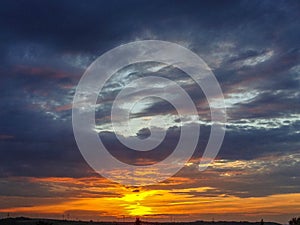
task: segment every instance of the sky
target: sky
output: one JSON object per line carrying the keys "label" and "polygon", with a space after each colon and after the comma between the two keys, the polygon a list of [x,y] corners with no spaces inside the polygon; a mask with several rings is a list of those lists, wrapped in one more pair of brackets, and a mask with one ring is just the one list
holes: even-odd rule
{"label": "sky", "polygon": [[[133,221],[136,215],[144,220],[159,221],[227,220],[272,221],[287,223],[290,218],[300,215],[300,100],[300,4],[297,0],[275,1],[262,0],[242,1],[168,1],[147,0],[103,1],[56,0],[52,1],[14,0],[1,2],[0,15],[0,217],[21,216],[122,221]],[[195,104],[198,112],[201,130],[198,144],[193,156],[178,173],[163,182],[143,187],[125,186],[106,179],[94,171],[83,158],[77,146],[72,129],[72,102],[78,82],[90,64],[105,52],[120,45],[139,40],[162,40],[176,43],[189,49],[201,57],[216,76],[224,95],[227,115],[226,132],[222,146],[214,162],[204,171],[199,171],[198,166],[210,132],[210,109],[202,91],[184,72],[172,67],[153,62],[129,65],[119,71],[108,81],[97,105],[96,114],[96,124],[93,131],[98,133],[112,155],[121,161],[134,165],[146,165],[158,162],[169,155],[178,141],[181,125],[175,108],[165,101],[155,98],[147,98],[136,104],[131,113],[131,131],[124,130],[121,123],[117,132],[111,126],[110,109],[119,91],[135,79],[152,75],[164,77],[176,82],[185,89]],[[136,137],[143,139],[149,137],[148,120],[154,120],[152,127],[166,134],[165,140],[155,151],[148,154],[136,154],[116,140],[116,135],[120,135],[125,139]],[[154,121],[158,118],[162,119],[164,123]],[[155,83],[147,86],[155,88]]]}

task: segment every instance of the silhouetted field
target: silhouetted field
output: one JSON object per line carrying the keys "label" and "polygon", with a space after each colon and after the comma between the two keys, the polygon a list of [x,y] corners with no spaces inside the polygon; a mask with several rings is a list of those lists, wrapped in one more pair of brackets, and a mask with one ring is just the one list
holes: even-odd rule
{"label": "silhouetted field", "polygon": [[[134,225],[134,221],[132,222],[108,222],[78,221],[64,220],[42,219],[34,219],[22,217],[17,217],[19,218],[11,218],[1,219],[0,221],[0,225],[85,225],[89,224],[98,225]],[[174,223],[174,222],[170,223],[164,222],[147,222],[143,221],[142,220],[141,225],[258,225],[262,224],[259,222],[249,222],[243,221],[239,222],[231,221],[227,221],[209,222],[205,221],[185,222],[178,222]],[[280,225],[282,224],[271,222],[264,222],[264,225]]]}

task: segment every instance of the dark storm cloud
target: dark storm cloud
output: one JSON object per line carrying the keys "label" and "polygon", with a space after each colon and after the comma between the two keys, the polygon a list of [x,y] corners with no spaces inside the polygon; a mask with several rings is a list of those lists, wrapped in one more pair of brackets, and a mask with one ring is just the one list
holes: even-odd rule
{"label": "dark storm cloud", "polygon": [[[0,176],[29,176],[33,175],[38,176],[85,176],[89,169],[84,163],[77,149],[72,133],[70,121],[64,121],[64,112],[59,115],[55,115],[50,114],[55,106],[55,102],[59,101],[61,105],[62,97],[66,93],[58,88],[53,90],[49,87],[57,84],[46,77],[47,83],[44,77],[38,77],[26,76],[26,74],[12,75],[6,79],[2,79],[3,90],[0,103],[1,107],[0,114],[1,120],[1,134],[14,138],[9,138],[1,139],[0,146],[0,159],[1,169]],[[39,75],[44,76],[41,72]],[[55,117],[59,116],[59,120]]]}
{"label": "dark storm cloud", "polygon": [[[213,70],[219,81],[229,105],[228,110],[229,123],[227,133],[219,157],[227,159],[253,160],[262,156],[285,153],[294,153],[299,151],[299,120],[295,119],[299,113],[299,70],[295,69],[300,62],[299,53],[300,22],[299,17],[300,5],[298,1],[253,1],[165,1],[30,1],[16,0],[3,3],[0,8],[0,85],[1,89],[0,130],[0,176],[34,176],[38,177],[57,176],[81,177],[95,175],[80,156],[73,136],[71,124],[71,113],[72,99],[76,85],[85,69],[95,58],[111,48],[131,41],[143,39],[157,39],[176,42],[190,48],[201,56]],[[136,155],[115,141],[114,133],[103,133],[106,144],[112,148],[113,153],[129,163],[146,163],[159,161],[169,154],[172,146],[176,145],[177,129],[166,128],[169,136],[161,148],[169,151],[146,156]],[[183,85],[197,105],[201,118],[205,124],[201,130],[202,137],[194,158],[200,157],[205,146],[210,130],[206,122],[210,119],[208,106],[201,90],[193,85]],[[110,110],[111,104],[119,89],[130,80],[146,74],[130,73],[120,81],[107,84],[105,104],[97,112],[97,122],[110,122]],[[295,175],[291,168],[270,168],[274,170],[268,175],[260,175],[259,180],[269,180],[271,187],[283,181],[298,189],[300,183],[283,178]],[[138,118],[145,116],[175,114],[174,108],[165,102],[157,101],[142,111],[131,116]],[[248,182],[241,180],[242,184],[232,187],[237,181],[233,180],[217,187],[238,194],[254,187],[250,184],[254,176]],[[170,73],[170,68],[166,67],[160,70],[157,74],[176,81],[183,79],[184,75],[178,71]],[[253,98],[235,103],[231,94],[245,93],[254,89],[256,94]],[[136,134],[143,137],[148,134],[146,126]],[[280,188],[274,188],[272,193],[281,192]],[[265,191],[259,191],[257,195],[269,194]],[[39,187],[41,194],[45,193],[44,187]],[[245,195],[256,195],[250,192]],[[29,189],[36,187],[24,186]]]}
{"label": "dark storm cloud", "polygon": [[[270,1],[258,2],[243,1],[219,2],[212,1],[208,2],[189,1],[182,5],[180,1],[112,1],[108,2],[100,1],[83,2],[79,1],[50,1],[46,2],[34,1],[19,1],[6,2],[1,9],[1,24],[4,41],[13,45],[16,41],[47,42],[51,49],[64,49],[74,51],[80,51],[100,49],[104,50],[109,48],[116,43],[136,38],[140,35],[145,35],[140,38],[151,38],[149,34],[142,34],[146,29],[161,39],[168,39],[176,34],[172,39],[177,38],[184,40],[196,39],[196,48],[203,48],[202,44],[223,39],[219,36],[222,31],[226,38],[231,37],[243,43],[247,42],[262,46],[271,39],[283,43],[287,40],[292,44],[296,43],[298,30],[295,21],[299,7],[298,1],[291,1],[287,5],[283,0],[274,4]],[[201,32],[196,31],[206,31],[206,36]]]}
{"label": "dark storm cloud", "polygon": [[249,103],[244,103],[239,105],[238,109],[234,108],[229,110],[230,115],[233,119],[244,118],[254,119],[257,118],[272,118],[276,117],[281,116],[285,117],[291,113],[298,114],[300,110],[299,99],[297,95],[293,98],[294,93],[298,93],[298,90],[290,90],[290,91],[279,93],[274,93],[274,91],[271,92],[269,91],[262,94],[253,101]]}
{"label": "dark storm cloud", "polygon": [[[110,132],[101,132],[100,137],[106,147],[113,156],[123,162],[133,165],[151,165],[163,160],[171,154],[175,148],[179,138],[180,133],[180,129],[177,127],[172,127],[167,130],[167,133],[165,138],[161,144],[155,148],[151,150],[147,151],[136,151],[129,148],[125,146],[119,141],[114,133]],[[145,135],[141,132],[146,129],[142,129],[137,136]],[[159,128],[154,132],[162,132]],[[128,137],[129,139],[133,137]],[[154,129],[156,128],[151,128]]]}
{"label": "dark storm cloud", "polygon": [[82,41],[92,44],[98,43],[100,35],[103,37],[99,40],[107,39],[108,40],[112,37],[112,33],[110,31],[110,24],[105,21],[110,21],[114,15],[109,12],[116,6],[116,3],[106,4],[102,2],[94,1],[95,6],[80,1],[74,2],[67,1],[59,2],[45,2],[43,3],[39,1],[12,1],[6,3],[1,9],[3,33],[9,37],[7,42],[12,43],[17,39],[25,41],[38,42],[44,42],[48,43],[49,47],[53,49],[61,48],[71,50],[82,50]]}
{"label": "dark storm cloud", "polygon": [[300,122],[298,122],[289,126],[283,126],[279,128],[269,129],[259,129],[251,128],[248,130],[239,130],[239,129],[232,131],[229,130],[226,134],[222,149],[219,156],[220,157],[231,159],[252,159],[261,156],[268,155],[274,153],[274,154],[282,152],[286,153],[291,152],[295,152],[299,151],[300,145],[298,135],[295,131],[299,130],[300,126]]}

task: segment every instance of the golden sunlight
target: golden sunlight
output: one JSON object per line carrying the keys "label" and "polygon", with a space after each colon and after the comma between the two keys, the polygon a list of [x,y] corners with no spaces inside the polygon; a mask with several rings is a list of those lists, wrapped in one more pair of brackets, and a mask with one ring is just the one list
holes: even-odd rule
{"label": "golden sunlight", "polygon": [[147,206],[145,206],[141,204],[145,198],[148,198],[156,194],[157,191],[156,190],[146,191],[142,191],[138,190],[137,192],[125,194],[124,197],[120,198],[126,203],[123,204],[129,215],[134,216],[141,216],[148,215],[152,214],[152,210],[151,207]]}

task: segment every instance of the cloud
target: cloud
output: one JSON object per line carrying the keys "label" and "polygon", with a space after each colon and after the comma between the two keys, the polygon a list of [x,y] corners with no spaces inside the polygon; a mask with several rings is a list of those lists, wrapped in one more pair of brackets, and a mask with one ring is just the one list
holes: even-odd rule
{"label": "cloud", "polygon": [[[223,145],[215,163],[205,173],[199,173],[197,166],[210,133],[210,109],[204,94],[187,75],[178,69],[152,62],[145,64],[135,64],[118,71],[106,85],[97,102],[96,118],[97,124],[95,128],[112,154],[124,162],[136,165],[152,164],[165,158],[172,152],[178,140],[181,123],[188,125],[193,119],[187,116],[184,121],[179,120],[176,110],[169,103],[156,98],[146,99],[135,107],[131,115],[132,133],[119,129],[120,135],[129,140],[136,136],[146,138],[149,134],[149,121],[160,117],[166,124],[156,123],[153,127],[160,132],[167,132],[165,141],[154,151],[137,153],[125,147],[117,140],[110,123],[110,112],[112,104],[119,91],[135,79],[151,75],[156,75],[175,81],[185,89],[195,103],[200,117],[201,135],[196,151],[192,158],[176,176],[152,188],[157,192],[150,192],[151,198],[156,199],[164,195],[172,199],[179,198],[170,214],[184,209],[183,217],[190,213],[198,219],[200,213],[188,204],[195,204],[204,210],[208,219],[219,213],[218,207],[225,207],[228,214],[239,212],[229,209],[232,204],[238,209],[245,205],[249,207],[240,218],[255,218],[248,215],[262,212],[260,207],[255,210],[250,206],[272,201],[272,210],[264,209],[264,215],[274,215],[287,206],[286,216],[291,206],[299,210],[299,205],[288,206],[285,201],[292,198],[298,199],[299,177],[296,173],[299,169],[299,116],[300,112],[299,45],[299,3],[295,1],[279,1],[275,4],[270,1],[256,1],[204,2],[190,1],[184,4],[179,1],[113,1],[107,2],[91,1],[87,2],[53,1],[42,2],[31,0],[26,2],[18,1],[7,1],[0,9],[1,40],[0,45],[0,90],[1,94],[0,109],[0,159],[1,169],[0,204],[7,204],[9,209],[24,212],[43,206],[42,211],[50,210],[54,214],[70,210],[75,213],[92,215],[91,207],[98,207],[99,201],[93,198],[105,197],[104,207],[112,205],[109,198],[118,198],[127,194],[98,177],[81,156],[73,136],[71,117],[72,100],[77,83],[89,64],[100,55],[112,48],[130,41],[148,39],[158,39],[182,44],[201,56],[213,70],[224,93],[228,118],[227,131]],[[159,215],[158,211],[169,211],[160,205],[159,200],[153,207],[148,200],[143,202],[147,208],[129,205],[123,206],[121,211],[110,211],[117,215],[142,210],[155,216]],[[214,214],[205,210],[206,204],[201,198],[211,201],[225,201],[219,205],[214,205]],[[56,195],[69,198],[73,195],[79,198],[81,190],[90,201],[82,199],[54,200],[49,198]],[[144,84],[158,91],[163,91],[157,84]],[[78,203],[88,204],[86,211],[77,207]],[[126,110],[126,102],[121,102],[120,110]],[[126,100],[133,101],[137,98],[132,95]],[[27,195],[24,190],[34,190]],[[55,210],[58,203],[63,205]],[[32,197],[32,203],[26,197]],[[175,91],[169,94],[175,96]]]}

